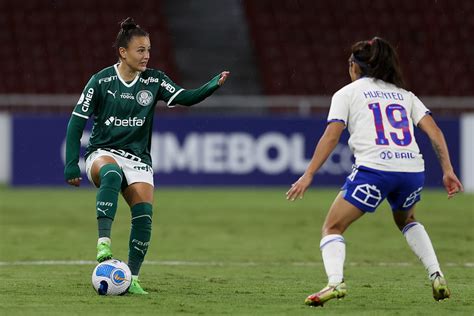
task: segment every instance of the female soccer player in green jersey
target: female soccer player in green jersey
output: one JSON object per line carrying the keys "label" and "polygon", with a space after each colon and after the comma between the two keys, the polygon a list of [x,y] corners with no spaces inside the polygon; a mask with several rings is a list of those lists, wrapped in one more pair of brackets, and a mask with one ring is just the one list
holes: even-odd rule
{"label": "female soccer player in green jersey", "polygon": [[135,294],[149,294],[140,287],[138,280],[139,271],[149,246],[152,224],[152,209],[154,188],[150,149],[154,111],[157,101],[162,100],[169,106],[176,104],[190,106],[203,100],[223,85],[229,75],[228,71],[222,72],[206,84],[197,89],[187,90],[180,87],[173,82],[161,71],[147,68],[151,47],[149,34],[137,25],[131,17],[123,21],[115,43],[119,58],[119,62],[96,73],[88,82],[72,114],[67,128],[65,178],[68,183],[74,186],[79,186],[82,179],[79,166],[80,140],[87,120],[93,115],[94,125],[85,156],[86,162],[86,172],[89,179],[98,189],[96,200],[96,208],[98,227],[97,262],[112,258],[111,243],[111,228],[117,208],[118,197],[120,190],[131,210],[131,227],[128,264],[132,273],[132,283],[128,292]]}

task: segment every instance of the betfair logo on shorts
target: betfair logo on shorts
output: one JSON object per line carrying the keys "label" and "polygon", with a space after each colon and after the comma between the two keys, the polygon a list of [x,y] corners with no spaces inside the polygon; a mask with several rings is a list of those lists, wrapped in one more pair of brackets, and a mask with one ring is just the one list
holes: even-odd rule
{"label": "betfair logo on shorts", "polygon": [[143,126],[146,120],[146,117],[140,118],[134,117],[130,117],[127,119],[120,119],[116,117],[112,116],[111,116],[103,123],[107,126],[112,126],[121,127],[119,126],[126,127],[138,127]]}

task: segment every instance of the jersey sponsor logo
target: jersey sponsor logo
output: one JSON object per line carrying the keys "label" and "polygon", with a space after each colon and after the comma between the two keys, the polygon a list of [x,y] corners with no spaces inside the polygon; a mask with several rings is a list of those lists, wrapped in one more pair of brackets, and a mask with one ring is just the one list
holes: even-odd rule
{"label": "jersey sponsor logo", "polygon": [[399,159],[416,159],[416,155],[414,153],[410,152],[401,152],[395,151],[395,152],[388,150],[383,150],[385,151],[380,152],[379,157],[384,160]]}
{"label": "jersey sponsor logo", "polygon": [[113,116],[111,116],[103,123],[107,126],[126,127],[138,127],[143,126],[146,120],[146,117],[141,118],[135,117],[130,117],[125,119],[121,119]]}
{"label": "jersey sponsor logo", "polygon": [[394,154],[396,159],[415,159],[416,157],[414,153],[408,152],[395,152],[395,154]]}
{"label": "jersey sponsor logo", "polygon": [[114,116],[110,116],[105,122],[104,124],[107,126],[109,126],[114,122],[115,118]]}
{"label": "jersey sponsor logo", "polygon": [[86,93],[86,95],[82,94],[79,100],[78,104],[82,104],[81,110],[84,112],[86,112],[89,110],[90,104],[91,101],[94,93],[94,89],[93,88],[89,88]]}
{"label": "jersey sponsor logo", "polygon": [[153,101],[153,94],[148,90],[142,90],[138,92],[136,96],[136,99],[139,104],[143,106],[147,106],[151,104]]}
{"label": "jersey sponsor logo", "polygon": [[134,95],[128,92],[124,92],[120,94],[120,98],[125,99],[133,100],[136,98],[133,96]]}
{"label": "jersey sponsor logo", "polygon": [[171,93],[173,93],[177,90],[176,89],[175,87],[168,83],[164,80],[162,80],[161,86],[165,88],[165,89]]}
{"label": "jersey sponsor logo", "polygon": [[393,158],[394,156],[393,152],[389,150],[385,150],[387,151],[382,151],[379,156],[380,156],[381,159],[385,160],[389,160]]}
{"label": "jersey sponsor logo", "polygon": [[147,85],[150,83],[159,83],[159,78],[149,77],[145,79],[144,78],[140,78],[139,81],[144,84]]}
{"label": "jersey sponsor logo", "polygon": [[99,85],[103,83],[112,82],[110,81],[115,80],[117,79],[117,75],[115,75],[113,76],[107,77],[99,79],[98,83]]}

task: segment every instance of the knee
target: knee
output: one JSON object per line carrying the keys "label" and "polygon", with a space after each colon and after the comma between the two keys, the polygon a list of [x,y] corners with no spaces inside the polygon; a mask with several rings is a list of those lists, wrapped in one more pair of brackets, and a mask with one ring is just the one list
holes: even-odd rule
{"label": "knee", "polygon": [[336,223],[325,223],[322,228],[322,232],[321,230],[322,236],[324,236],[333,234],[337,234],[342,235],[346,229],[346,228],[348,228],[341,223],[334,222]]}
{"label": "knee", "polygon": [[412,214],[407,217],[399,218],[395,217],[395,223],[401,232],[408,224],[415,222],[416,222],[416,220],[413,214]]}
{"label": "knee", "polygon": [[103,166],[100,170],[99,174],[100,178],[100,186],[103,187],[109,187],[117,189],[121,189],[120,188],[123,178],[123,172],[120,167],[116,164],[108,164]]}

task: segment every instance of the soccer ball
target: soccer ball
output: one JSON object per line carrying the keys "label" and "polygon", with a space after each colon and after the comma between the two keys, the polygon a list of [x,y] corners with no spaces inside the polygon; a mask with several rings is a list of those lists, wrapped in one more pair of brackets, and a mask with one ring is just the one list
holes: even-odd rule
{"label": "soccer ball", "polygon": [[94,288],[99,295],[121,295],[125,294],[128,290],[130,286],[131,282],[131,272],[128,266],[123,262],[119,260],[115,259],[111,259],[102,262],[97,265],[94,270],[92,274],[92,284]]}

